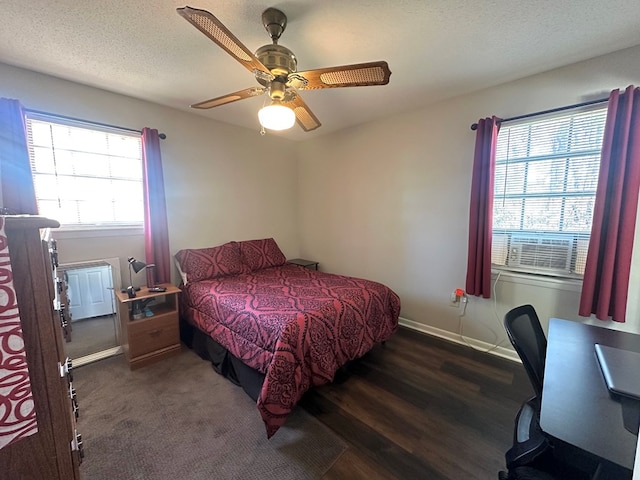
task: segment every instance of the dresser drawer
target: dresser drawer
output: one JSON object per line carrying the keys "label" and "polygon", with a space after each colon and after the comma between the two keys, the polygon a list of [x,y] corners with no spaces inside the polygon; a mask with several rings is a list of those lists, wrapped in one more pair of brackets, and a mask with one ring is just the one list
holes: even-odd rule
{"label": "dresser drawer", "polygon": [[132,322],[128,324],[129,357],[133,358],[153,352],[160,349],[174,345],[179,343],[179,331],[178,327],[177,314],[171,313]]}

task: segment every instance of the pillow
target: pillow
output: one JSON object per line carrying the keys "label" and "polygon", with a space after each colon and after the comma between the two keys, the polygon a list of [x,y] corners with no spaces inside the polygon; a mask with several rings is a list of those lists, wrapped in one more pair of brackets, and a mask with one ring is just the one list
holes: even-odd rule
{"label": "pillow", "polygon": [[279,248],[273,237],[264,239],[245,241],[239,242],[240,249],[242,260],[245,266],[251,271],[282,265],[286,263],[286,258]]}
{"label": "pillow", "polygon": [[241,273],[243,268],[239,247],[237,242],[230,242],[216,247],[197,249],[184,249],[176,253],[175,257],[178,262],[179,269],[184,283],[196,281]]}

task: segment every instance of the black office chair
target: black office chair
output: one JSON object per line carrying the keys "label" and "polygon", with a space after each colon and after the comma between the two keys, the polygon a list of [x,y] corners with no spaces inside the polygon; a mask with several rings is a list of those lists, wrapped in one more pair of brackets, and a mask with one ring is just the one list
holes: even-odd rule
{"label": "black office chair", "polygon": [[575,467],[583,461],[591,465],[591,460],[574,451],[567,445],[561,445],[543,432],[539,424],[547,344],[547,340],[534,307],[530,305],[522,305],[511,310],[504,316],[504,325],[509,338],[515,350],[519,355],[534,391],[535,395],[522,405],[516,417],[512,447],[506,452],[505,457],[508,472],[500,472],[502,478],[514,479],[525,478],[570,478],[574,479],[590,478],[591,474],[581,468]]}
{"label": "black office chair", "polygon": [[547,341],[536,312],[532,305],[522,305],[511,310],[504,316],[504,324],[508,337],[521,360],[534,390],[537,405],[536,409],[539,415],[542,393],[545,362],[547,346]]}
{"label": "black office chair", "polygon": [[545,359],[547,342],[534,307],[530,305],[522,305],[511,310],[504,316],[504,325],[510,341],[521,360],[536,395],[522,405],[516,417],[512,447],[505,454],[506,466],[511,473],[520,467],[529,467],[546,456],[551,446],[548,438],[542,431],[539,425],[539,418],[541,402]]}
{"label": "black office chair", "polygon": [[553,476],[547,472],[538,469],[533,467],[518,467],[509,473],[505,472],[500,472],[499,476],[499,480],[561,480],[557,477]]}

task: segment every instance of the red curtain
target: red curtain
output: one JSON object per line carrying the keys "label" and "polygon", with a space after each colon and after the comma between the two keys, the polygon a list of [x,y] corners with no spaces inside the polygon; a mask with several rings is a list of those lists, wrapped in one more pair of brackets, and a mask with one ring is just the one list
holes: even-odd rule
{"label": "red curtain", "polygon": [[23,108],[18,100],[0,98],[0,177],[2,193],[2,204],[5,212],[12,214],[37,214],[38,212],[26,140],[26,129]]}
{"label": "red curtain", "polygon": [[466,282],[466,290],[468,294],[490,298],[491,294],[491,250],[495,163],[495,155],[500,118],[495,117],[482,119],[478,122],[472,178],[469,223],[468,259]]}
{"label": "red curtain", "polygon": [[593,219],[592,229],[585,269],[579,312],[582,317],[595,314],[598,319],[605,320],[609,317],[616,322],[625,322],[630,270],[640,186],[640,89],[629,86],[623,94],[618,90],[612,91],[609,100]]}
{"label": "red curtain", "polygon": [[142,133],[143,166],[144,180],[144,207],[145,219],[144,226],[145,248],[145,260],[147,264],[156,264],[155,279],[157,283],[166,283],[170,282],[171,265],[170,261],[168,231],[164,185],[160,148],[160,139],[156,129],[143,128]]}

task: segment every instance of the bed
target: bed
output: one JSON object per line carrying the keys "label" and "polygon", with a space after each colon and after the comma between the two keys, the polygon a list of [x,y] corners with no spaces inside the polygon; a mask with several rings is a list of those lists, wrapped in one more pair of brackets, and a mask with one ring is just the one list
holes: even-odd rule
{"label": "bed", "polygon": [[378,343],[384,342],[396,331],[400,309],[400,298],[388,287],[374,281],[326,273],[288,263],[274,240],[270,239],[230,242],[213,248],[181,250],[175,256],[182,280],[180,308],[181,321],[212,340],[212,344],[254,372],[258,383],[256,399],[269,438],[285,423],[287,416],[309,388],[332,382],[338,369],[350,361],[362,357]]}

